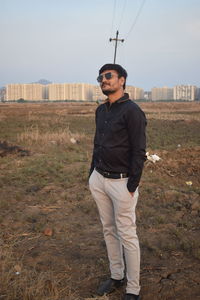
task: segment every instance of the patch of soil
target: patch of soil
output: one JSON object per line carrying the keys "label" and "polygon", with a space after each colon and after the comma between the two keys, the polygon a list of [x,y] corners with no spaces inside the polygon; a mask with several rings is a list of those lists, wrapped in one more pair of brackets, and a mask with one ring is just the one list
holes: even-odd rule
{"label": "patch of soil", "polygon": [[0,143],[0,157],[3,157],[10,154],[16,154],[16,153],[20,156],[26,156],[30,155],[30,151],[28,150],[23,149],[20,147],[16,145],[10,145],[5,141],[1,142]]}

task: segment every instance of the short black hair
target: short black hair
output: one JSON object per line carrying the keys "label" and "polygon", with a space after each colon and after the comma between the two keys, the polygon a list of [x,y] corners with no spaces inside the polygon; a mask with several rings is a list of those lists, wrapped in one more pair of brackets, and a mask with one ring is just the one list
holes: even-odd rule
{"label": "short black hair", "polygon": [[125,82],[123,86],[124,90],[125,89],[126,83],[126,79],[128,75],[126,70],[120,65],[118,64],[109,63],[104,65],[100,68],[99,73],[99,75],[103,72],[107,70],[115,70],[118,74],[119,79],[120,77],[124,77],[125,78]]}

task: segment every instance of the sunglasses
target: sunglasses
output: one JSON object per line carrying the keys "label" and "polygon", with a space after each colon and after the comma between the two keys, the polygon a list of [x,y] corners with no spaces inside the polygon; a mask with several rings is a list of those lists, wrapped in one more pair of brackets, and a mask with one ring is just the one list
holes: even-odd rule
{"label": "sunglasses", "polygon": [[100,84],[102,82],[104,77],[105,77],[106,80],[110,80],[114,75],[113,73],[109,72],[107,72],[107,73],[99,75],[97,78],[97,80]]}

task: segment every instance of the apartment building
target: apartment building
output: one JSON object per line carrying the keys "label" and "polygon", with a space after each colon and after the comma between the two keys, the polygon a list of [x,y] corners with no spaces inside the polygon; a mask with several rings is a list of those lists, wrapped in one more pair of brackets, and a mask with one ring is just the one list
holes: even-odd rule
{"label": "apartment building", "polygon": [[53,83],[48,85],[48,100],[56,100],[54,101],[58,100],[63,101],[61,100],[66,100],[65,95],[65,93],[64,84],[58,83]]}
{"label": "apartment building", "polygon": [[22,84],[9,84],[7,85],[6,86],[6,99],[7,101],[12,100],[19,100],[17,99],[23,98],[24,100],[24,85]]}
{"label": "apartment building", "polygon": [[197,87],[193,85],[176,85],[173,89],[173,96],[174,100],[179,100],[190,101],[194,101],[196,98]]}
{"label": "apartment building", "polygon": [[152,101],[158,101],[169,100],[173,100],[173,88],[165,87],[157,88],[155,87],[154,89],[153,87],[151,91]]}
{"label": "apartment building", "polygon": [[8,84],[6,87],[6,98],[4,98],[8,101],[13,100],[17,100],[21,99],[35,101],[41,100],[45,100],[45,86],[41,85],[43,84],[38,84],[34,83],[36,84]]}
{"label": "apartment building", "polygon": [[[67,100],[80,101],[96,101],[103,100],[107,97],[102,93],[100,86],[91,84],[81,83],[53,83],[46,85],[38,83],[34,83],[30,84],[8,84],[4,90],[4,94],[3,99],[9,101],[15,101],[21,99],[32,101],[46,100],[55,101],[63,101]],[[158,88],[156,87],[151,90],[150,94],[151,94],[152,101],[173,100],[171,99],[178,100],[193,101],[199,99],[198,88],[193,85],[178,85],[173,88],[165,87]],[[129,94],[130,98],[134,100],[147,99],[147,94],[144,95],[144,89],[132,86],[126,86],[125,92]]]}
{"label": "apartment building", "polygon": [[145,99],[144,98],[144,90],[141,88],[136,87],[132,86],[126,86],[125,93],[126,91],[129,95],[130,99],[135,100]]}
{"label": "apartment building", "polygon": [[38,101],[39,100],[44,100],[44,86],[41,84],[25,84],[24,87],[24,97],[22,97],[26,100]]}
{"label": "apartment building", "polygon": [[5,99],[6,92],[6,88],[5,87],[1,87],[3,88],[0,88],[0,101],[4,101]]}
{"label": "apartment building", "polygon": [[105,100],[107,97],[103,94],[99,85],[93,85],[93,101],[98,101]]}
{"label": "apartment building", "polygon": [[135,87],[135,91],[134,98],[135,100],[139,100],[144,99],[144,90],[141,88]]}
{"label": "apartment building", "polygon": [[[48,85],[49,100],[51,101],[56,100],[64,101],[65,100],[75,100],[92,101],[96,101],[103,100],[107,97],[102,93],[100,86],[99,85],[95,85],[83,83],[64,83],[58,84],[54,83]],[[144,93],[143,89],[131,86],[127,86],[126,88],[126,92],[128,92],[130,97],[131,98],[135,100],[142,99],[144,99]]]}
{"label": "apartment building", "polygon": [[89,84],[81,83],[63,83],[57,84],[59,83],[48,84],[48,98],[50,101],[57,100],[63,101],[64,100],[75,100],[92,101],[93,99],[93,85]]}
{"label": "apartment building", "polygon": [[200,88],[197,88],[196,91],[196,100],[199,101],[200,101]]}

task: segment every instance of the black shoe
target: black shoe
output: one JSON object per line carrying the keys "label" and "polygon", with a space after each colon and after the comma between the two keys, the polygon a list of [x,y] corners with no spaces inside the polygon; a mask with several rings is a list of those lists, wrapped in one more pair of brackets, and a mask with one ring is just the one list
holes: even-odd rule
{"label": "black shoe", "polygon": [[102,283],[99,287],[97,291],[97,293],[99,296],[103,296],[105,294],[109,294],[113,292],[124,284],[124,279],[120,280],[116,280],[111,278],[107,280]]}
{"label": "black shoe", "polygon": [[140,299],[139,295],[131,294],[127,293],[126,295],[125,293],[125,296],[123,300],[140,300]]}

